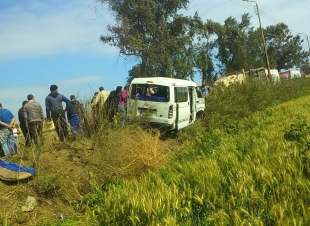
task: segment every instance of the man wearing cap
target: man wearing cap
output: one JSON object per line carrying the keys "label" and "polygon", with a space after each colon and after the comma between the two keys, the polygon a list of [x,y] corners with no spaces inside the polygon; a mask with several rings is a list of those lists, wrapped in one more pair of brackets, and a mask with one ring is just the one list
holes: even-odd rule
{"label": "man wearing cap", "polygon": [[3,108],[1,102],[0,105],[0,143],[5,156],[9,156],[12,149],[9,145],[10,142],[8,142],[12,133],[12,131],[15,127],[14,122],[15,124],[15,118],[13,114],[12,114],[10,110]]}
{"label": "man wearing cap", "polygon": [[32,141],[36,144],[38,144],[38,137],[42,137],[43,122],[44,118],[43,111],[41,105],[37,102],[35,100],[33,95],[31,94],[27,95],[28,102],[24,107],[24,116],[27,128],[28,128],[30,137]]}
{"label": "man wearing cap", "polygon": [[72,135],[75,137],[76,133],[78,132],[81,137],[83,132],[80,120],[80,114],[83,113],[84,110],[82,104],[78,101],[76,99],[74,95],[71,95],[70,98],[70,103],[66,105],[67,118],[68,118],[71,128]]}
{"label": "man wearing cap", "polygon": [[57,133],[60,140],[60,141],[64,141],[67,137],[68,135],[68,131],[67,124],[65,116],[65,112],[62,106],[62,102],[65,102],[66,104],[70,103],[70,100],[66,97],[58,92],[58,86],[54,85],[51,85],[50,88],[51,93],[47,96],[45,100],[46,110],[46,115],[48,120],[52,119],[54,123],[56,130]]}

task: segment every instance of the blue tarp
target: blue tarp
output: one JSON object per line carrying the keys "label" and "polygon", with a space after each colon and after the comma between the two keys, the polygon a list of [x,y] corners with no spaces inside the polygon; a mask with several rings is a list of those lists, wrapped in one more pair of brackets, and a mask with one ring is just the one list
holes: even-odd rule
{"label": "blue tarp", "polygon": [[22,166],[15,163],[9,162],[4,161],[0,160],[0,167],[13,171],[17,172],[21,172],[30,173],[33,177],[36,173],[36,170],[34,168],[25,166]]}

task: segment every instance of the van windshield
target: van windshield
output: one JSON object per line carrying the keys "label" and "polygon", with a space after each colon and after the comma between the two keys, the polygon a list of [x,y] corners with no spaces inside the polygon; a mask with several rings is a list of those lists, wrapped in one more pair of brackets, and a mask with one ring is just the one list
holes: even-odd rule
{"label": "van windshield", "polygon": [[131,85],[131,89],[130,98],[132,99],[148,101],[161,102],[169,102],[170,98],[169,91],[169,87],[167,86],[158,85],[150,84],[133,84]]}

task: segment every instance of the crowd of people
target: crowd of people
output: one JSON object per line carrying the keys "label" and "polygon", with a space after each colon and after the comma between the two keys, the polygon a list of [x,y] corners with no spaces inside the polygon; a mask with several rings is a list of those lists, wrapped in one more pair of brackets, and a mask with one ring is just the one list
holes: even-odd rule
{"label": "crowd of people", "polygon": [[[54,84],[50,86],[50,94],[45,98],[46,116],[47,122],[53,122],[55,127],[56,132],[60,141],[68,140],[70,131],[71,128],[71,136],[74,140],[77,136],[83,137],[83,133],[81,117],[83,117],[84,124],[86,120],[84,107],[72,94],[69,99],[58,92],[58,86]],[[103,115],[111,122],[113,122],[116,115],[119,115],[120,123],[124,125],[126,118],[126,110],[125,106],[128,95],[128,87],[117,86],[116,90],[110,92],[103,89],[103,87],[99,87],[99,92],[95,92],[90,105],[92,112],[94,122],[99,122]],[[30,94],[27,97],[27,101],[22,101],[22,106],[18,112],[18,119],[20,124],[20,128],[25,139],[25,146],[30,147],[33,145],[38,145],[42,138],[43,126],[44,118],[43,109],[40,103],[36,102],[34,95]],[[0,102],[0,151],[2,147],[2,155],[9,156],[12,154],[17,153],[16,138],[16,133],[14,136],[15,122],[15,118],[10,110],[4,108]],[[66,105],[64,109],[63,105],[63,101]]]}
{"label": "crowd of people", "polygon": [[[56,132],[60,141],[68,140],[70,131],[71,128],[71,136],[74,140],[77,136],[83,137],[82,118],[84,125],[88,125],[87,118],[85,117],[85,110],[83,105],[72,94],[69,99],[58,92],[58,86],[54,84],[50,86],[50,94],[45,98],[46,116],[47,122],[53,122],[55,127]],[[96,123],[101,122],[103,116],[111,123],[115,121],[116,115],[119,120],[120,124],[124,126],[126,119],[126,102],[128,95],[128,87],[117,86],[116,90],[110,92],[105,90],[102,86],[99,88],[99,92],[95,92],[90,104],[93,120],[95,122],[94,127],[99,127]],[[34,95],[30,94],[27,97],[27,101],[22,101],[22,106],[18,112],[18,119],[20,124],[20,128],[25,139],[25,146],[30,147],[33,145],[37,145],[42,139],[44,116],[42,106],[35,99]],[[3,156],[9,156],[14,153],[17,153],[16,136],[16,131],[14,135],[15,123],[15,118],[10,110],[4,108],[0,102],[0,152],[2,150]],[[207,98],[211,93],[213,89],[204,82],[200,88],[203,97]],[[63,101],[67,105],[63,109]]]}

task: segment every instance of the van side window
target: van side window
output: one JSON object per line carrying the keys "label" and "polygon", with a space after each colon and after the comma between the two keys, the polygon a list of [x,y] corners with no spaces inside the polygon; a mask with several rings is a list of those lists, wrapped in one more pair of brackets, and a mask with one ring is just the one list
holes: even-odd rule
{"label": "van side window", "polygon": [[176,87],[174,88],[175,94],[175,102],[187,102],[188,100],[188,87]]}

